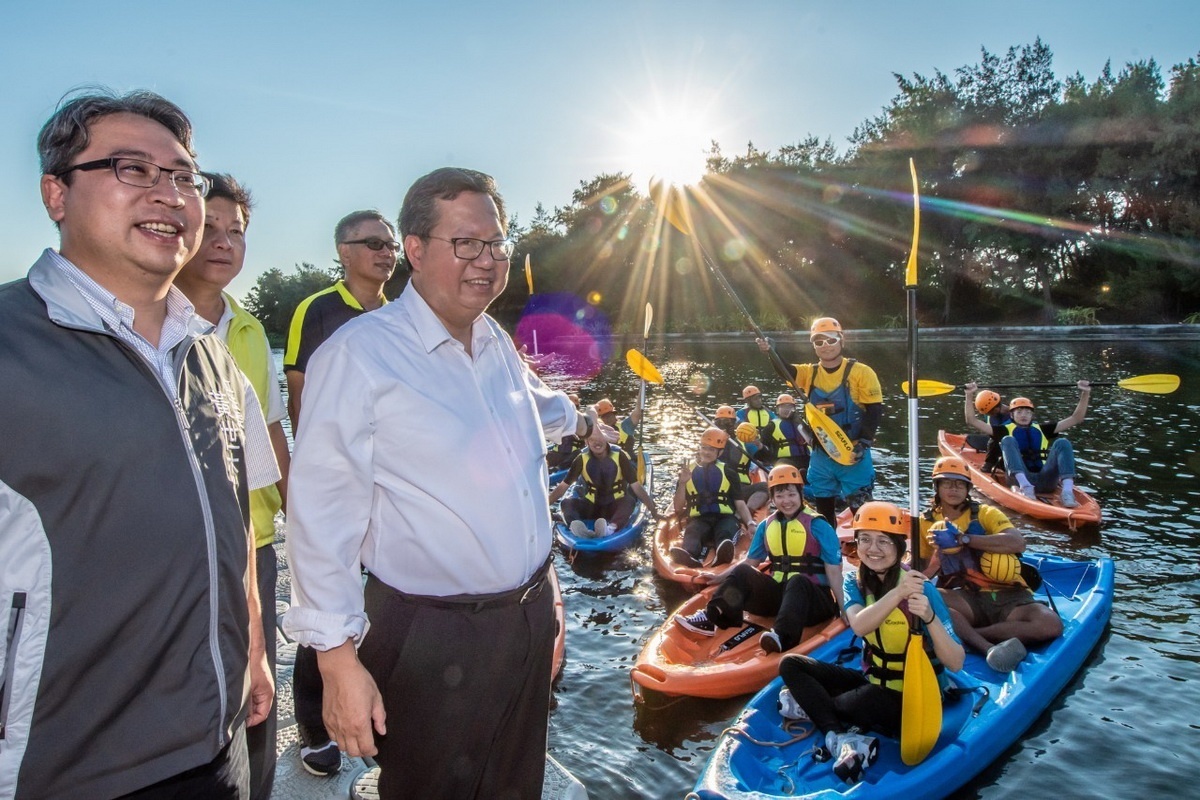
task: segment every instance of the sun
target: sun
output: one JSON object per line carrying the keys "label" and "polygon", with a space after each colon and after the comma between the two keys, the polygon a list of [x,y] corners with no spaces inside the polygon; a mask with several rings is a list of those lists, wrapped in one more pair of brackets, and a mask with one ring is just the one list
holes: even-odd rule
{"label": "sun", "polygon": [[652,112],[637,114],[623,136],[626,150],[623,160],[635,184],[644,192],[648,190],[651,179],[659,179],[680,186],[697,184],[705,174],[707,155],[713,139],[713,125],[700,110],[683,106],[671,108],[660,107]]}

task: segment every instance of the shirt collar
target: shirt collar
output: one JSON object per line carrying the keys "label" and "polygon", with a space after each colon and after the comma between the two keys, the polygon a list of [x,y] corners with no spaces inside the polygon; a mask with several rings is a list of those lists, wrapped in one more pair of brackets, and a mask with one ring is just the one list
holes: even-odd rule
{"label": "shirt collar", "polygon": [[[454,338],[410,281],[396,302],[408,312],[427,354],[447,342],[452,342],[461,347],[461,343]],[[486,315],[482,315],[472,323],[472,352],[478,354],[497,339],[488,324]]]}

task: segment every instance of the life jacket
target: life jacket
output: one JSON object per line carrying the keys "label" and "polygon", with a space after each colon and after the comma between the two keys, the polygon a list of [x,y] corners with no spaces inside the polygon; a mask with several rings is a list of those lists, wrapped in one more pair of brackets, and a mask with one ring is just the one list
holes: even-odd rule
{"label": "life jacket", "polygon": [[808,451],[799,428],[790,418],[781,418],[773,431],[773,439],[777,457],[784,458],[803,455]]}
{"label": "life jacket", "polygon": [[731,438],[720,455],[719,460],[733,467],[738,474],[740,483],[744,486],[751,484],[750,473],[751,459],[745,444],[739,442],[735,443]]}
{"label": "life jacket", "polygon": [[1016,441],[1026,468],[1032,472],[1040,472],[1049,449],[1049,439],[1036,422],[1024,427],[1017,426],[1015,422],[1009,422],[1005,427],[1009,435]]}
{"label": "life jacket", "polygon": [[[910,633],[910,628],[906,612],[907,600],[892,610],[877,629],[863,637],[863,664],[867,680],[884,688],[899,692],[903,691],[905,662]],[[930,636],[926,633],[922,638],[924,648],[940,681],[945,667],[936,657]],[[877,601],[873,595],[867,595],[865,599],[868,606]],[[924,623],[916,619],[917,624],[924,628]]]}
{"label": "life jacket", "polygon": [[818,389],[816,383],[818,372],[821,367],[819,363],[811,365],[811,372],[809,384],[809,402],[824,411],[828,417],[840,427],[852,441],[859,438],[861,421],[865,410],[852,400],[848,379],[857,360],[847,357],[841,381],[832,391]]}
{"label": "life jacket", "polygon": [[620,478],[621,450],[610,447],[607,457],[595,457],[589,448],[582,453],[583,461],[580,477],[586,488],[583,498],[597,504],[611,503],[625,495],[625,484]]}
{"label": "life jacket", "polygon": [[773,437],[773,432],[775,428],[775,422],[772,418],[772,412],[764,408],[755,409],[745,406],[737,411],[736,415],[740,422],[748,422],[756,427],[764,441],[770,441]]}
{"label": "life jacket", "polygon": [[[939,586],[946,589],[966,588],[976,590],[992,590],[1028,586],[1023,579],[1019,559],[1015,555],[1009,554],[991,553],[990,557],[1005,557],[1014,559],[1018,562],[1014,567],[1016,578],[1012,581],[999,581],[985,574],[980,562],[984,552],[968,547],[962,547],[957,555],[964,564],[960,570],[948,573],[942,570],[943,579]],[[973,501],[969,501],[970,522],[962,532],[975,538],[987,535],[986,531],[979,519],[980,503]],[[937,521],[932,509],[924,511],[922,517],[930,523]]]}
{"label": "life jacket", "polygon": [[765,542],[770,555],[772,577],[779,583],[786,583],[793,575],[802,575],[821,587],[828,584],[821,555],[821,545],[810,529],[814,518],[802,511],[793,519],[787,519],[777,510],[770,518],[765,531]]}
{"label": "life jacket", "polygon": [[724,467],[719,461],[710,465],[703,466],[693,463],[690,476],[685,486],[688,501],[689,517],[695,517],[708,513],[734,514],[734,486],[727,478]]}

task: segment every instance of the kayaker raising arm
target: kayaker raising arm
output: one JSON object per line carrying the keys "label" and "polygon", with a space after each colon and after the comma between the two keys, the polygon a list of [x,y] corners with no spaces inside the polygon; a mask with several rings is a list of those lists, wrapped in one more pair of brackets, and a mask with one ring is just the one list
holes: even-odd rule
{"label": "kayaker raising arm", "polygon": [[[771,498],[777,510],[758,525],[745,560],[724,570],[697,574],[697,583],[706,584],[720,581],[720,587],[704,609],[690,616],[676,616],[677,622],[686,629],[705,635],[713,635],[716,628],[740,627],[744,624],[743,611],[776,618],[774,626],[760,636],[760,645],[766,652],[784,652],[798,645],[806,627],[830,620],[838,614],[843,604],[842,554],[838,537],[823,517],[813,517],[804,512],[802,476],[796,466],[780,465],[773,468],[768,476]],[[770,568],[764,573],[759,567],[769,561]]]}
{"label": "kayaker raising arm", "polygon": [[986,655],[989,665],[999,671],[1012,671],[1026,654],[1025,646],[1051,640],[1063,634],[1062,622],[1057,613],[1037,600],[1023,577],[1019,555],[1026,549],[1025,539],[999,509],[969,500],[971,481],[966,462],[955,456],[940,457],[933,468],[934,495],[929,509],[920,518],[922,559],[929,559],[927,573],[943,575],[939,585],[957,631],[966,645]]}
{"label": "kayaker raising arm", "polygon": [[795,654],[783,657],[779,670],[793,701],[824,736],[825,745],[834,758],[834,772],[846,782],[856,782],[878,753],[878,741],[864,733],[873,730],[892,737],[899,734],[905,678],[904,667],[911,623],[924,631],[923,641],[943,689],[949,684],[944,669],[960,670],[965,656],[944,601],[925,575],[901,565],[908,544],[910,515],[891,503],[872,501],[860,507],[853,522],[861,564],[858,572],[844,576],[845,611],[851,628],[862,640],[865,672]]}
{"label": "kayaker raising arm", "polygon": [[1080,391],[1080,397],[1074,412],[1069,416],[1056,422],[1043,424],[1034,422],[1035,408],[1031,400],[1023,397],[1013,398],[1009,404],[1011,420],[1007,425],[993,427],[992,435],[999,440],[1010,487],[1016,485],[1027,498],[1036,499],[1038,494],[1051,494],[1061,486],[1060,504],[1067,508],[1077,507],[1078,503],[1074,496],[1075,460],[1071,442],[1060,435],[1084,420],[1091,390],[1089,381],[1081,380],[1077,384]]}
{"label": "kayaker raising arm", "polygon": [[[854,463],[845,466],[835,461],[820,447],[813,448],[806,478],[815,508],[836,528],[836,507],[839,497],[854,511],[872,498],[875,474],[872,455],[872,446],[877,428],[882,418],[882,390],[876,373],[867,365],[843,356],[844,336],[841,324],[831,316],[814,319],[810,327],[810,337],[818,362],[814,364],[794,364],[794,374],[780,374],[783,378],[807,394],[809,402],[822,409],[846,434],[854,444]],[[757,339],[757,344],[762,352],[769,352],[772,346],[771,339]]]}
{"label": "kayaker raising arm", "polygon": [[642,418],[643,410],[639,401],[626,417],[619,419],[614,404],[607,398],[601,398],[595,405],[599,419],[606,425],[617,430],[619,434],[618,446],[632,458],[636,458],[637,440],[637,427]]}
{"label": "kayaker raising arm", "polygon": [[[984,462],[981,468],[984,473],[991,474],[1002,462],[1002,454],[1000,448],[1000,439],[992,435],[994,427],[1003,427],[1011,421],[1008,405],[1002,402],[1001,396],[995,391],[987,390],[979,391],[976,382],[964,383],[964,420],[967,425],[980,433],[988,435],[988,444]],[[977,417],[976,412],[983,415],[987,418],[986,422]]]}
{"label": "kayaker raising arm", "polygon": [[325,688],[324,721],[337,742],[350,756],[374,756],[380,767],[379,796],[438,798],[540,797],[543,782],[555,628],[552,592],[546,588],[552,540],[543,441],[590,433],[597,420],[577,411],[565,393],[549,389],[522,361],[510,337],[485,311],[506,286],[513,249],[502,199],[491,176],[472,170],[444,167],[417,180],[405,195],[399,225],[412,280],[396,301],[347,323],[316,352],[308,366],[303,415],[291,472],[289,554],[293,572],[293,606],[285,617],[285,630],[316,650]]}

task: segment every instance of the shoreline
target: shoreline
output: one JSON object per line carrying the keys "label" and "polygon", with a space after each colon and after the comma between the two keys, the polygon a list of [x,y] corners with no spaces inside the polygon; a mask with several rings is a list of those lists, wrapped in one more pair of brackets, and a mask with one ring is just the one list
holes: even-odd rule
{"label": "shoreline", "polygon": [[[1016,341],[1052,339],[1060,341],[1102,341],[1126,338],[1135,335],[1143,341],[1200,341],[1200,325],[1176,323],[1172,324],[1133,325],[1035,326],[922,327],[918,329],[921,340],[926,342],[982,340],[989,341]],[[754,335],[748,331],[723,331],[719,332],[650,333],[649,341],[698,342],[735,342]],[[889,329],[845,329],[846,338],[852,342],[904,342],[907,337],[907,329],[902,327]],[[764,331],[778,342],[807,342],[808,330]],[[642,341],[642,337],[634,333],[613,333],[608,339],[614,341]],[[566,340],[578,339],[582,341],[588,337],[562,337]]]}

